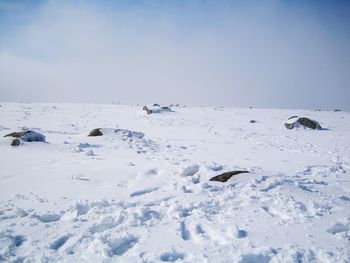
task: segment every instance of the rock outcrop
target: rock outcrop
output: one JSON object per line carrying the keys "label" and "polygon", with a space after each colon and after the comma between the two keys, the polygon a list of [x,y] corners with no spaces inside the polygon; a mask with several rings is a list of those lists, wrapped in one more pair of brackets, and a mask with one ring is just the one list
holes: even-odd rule
{"label": "rock outcrop", "polygon": [[90,132],[88,136],[102,136],[103,134],[100,129],[102,128],[97,128],[95,129],[94,129]]}
{"label": "rock outcrop", "polygon": [[249,173],[249,171],[229,171],[231,172],[226,172],[211,178],[210,181],[227,182],[227,180],[229,180],[232,176],[243,173]]}
{"label": "rock outcrop", "polygon": [[17,138],[13,139],[13,140],[11,144],[11,146],[19,146],[20,144],[20,140]]}
{"label": "rock outcrop", "polygon": [[[45,142],[45,137],[43,134],[33,131],[27,130],[29,131],[14,132],[6,135],[3,137],[13,137],[19,139],[23,141],[30,142]],[[14,142],[16,140],[13,140],[12,144],[18,144],[18,145],[14,145],[16,146],[20,145],[18,143],[18,141]]]}
{"label": "rock outcrop", "polygon": [[295,128],[302,127],[321,130],[322,128],[320,124],[317,121],[304,117],[293,116],[288,119],[288,120],[284,125],[287,129],[291,129]]}

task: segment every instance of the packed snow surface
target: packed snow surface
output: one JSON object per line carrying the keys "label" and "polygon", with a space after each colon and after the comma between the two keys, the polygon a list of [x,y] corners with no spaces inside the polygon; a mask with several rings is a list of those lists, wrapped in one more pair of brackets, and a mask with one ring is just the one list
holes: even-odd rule
{"label": "packed snow surface", "polygon": [[[308,262],[350,262],[350,114],[345,112],[263,109],[248,109],[175,107],[173,112],[147,115],[140,106],[65,104],[22,104],[0,103],[0,261],[49,262]],[[11,138],[1,136],[25,129],[45,134],[46,142],[24,142],[18,147],[10,146]],[[297,129],[287,130],[283,125],[293,115],[309,117],[320,122],[324,130]],[[236,175],[225,183],[209,181],[214,175],[235,170],[246,170],[250,172]],[[104,136],[92,137],[87,136],[93,128],[105,128]],[[249,123],[253,118],[257,123]]]}

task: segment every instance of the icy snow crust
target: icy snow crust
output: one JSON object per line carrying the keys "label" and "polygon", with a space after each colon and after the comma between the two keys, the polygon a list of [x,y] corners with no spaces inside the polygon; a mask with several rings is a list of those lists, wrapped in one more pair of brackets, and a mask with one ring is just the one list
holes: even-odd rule
{"label": "icy snow crust", "polygon": [[[312,262],[350,262],[350,114],[345,112],[319,112],[295,110],[209,108],[177,108],[175,113],[146,115],[140,107],[115,105],[49,104],[15,104],[1,103],[0,114],[0,261],[49,262]],[[35,130],[45,135],[47,143],[26,142],[15,148],[10,146],[11,138],[2,138],[6,133],[22,129]],[[313,130],[305,129],[287,130],[283,124],[292,114],[317,119],[325,130]],[[227,183],[209,182],[211,177],[227,171],[247,169],[250,173],[235,175]],[[110,127],[102,137],[87,137],[88,132],[97,127]],[[252,118],[259,121],[253,124],[249,123]]]}

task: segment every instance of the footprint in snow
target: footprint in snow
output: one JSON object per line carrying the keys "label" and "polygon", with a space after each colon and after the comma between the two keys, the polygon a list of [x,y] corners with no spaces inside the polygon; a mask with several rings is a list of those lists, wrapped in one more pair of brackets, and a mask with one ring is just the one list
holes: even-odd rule
{"label": "footprint in snow", "polygon": [[245,254],[240,257],[239,263],[251,263],[255,262],[266,263],[270,262],[271,258],[270,256],[261,254]]}
{"label": "footprint in snow", "polygon": [[50,249],[56,250],[56,251],[63,246],[66,242],[71,236],[71,234],[67,234],[65,235],[64,235],[55,240],[50,246]]}
{"label": "footprint in snow", "polygon": [[183,222],[180,223],[180,228],[181,236],[183,240],[189,240],[190,238],[190,234],[186,227],[185,223]]}
{"label": "footprint in snow", "polygon": [[48,223],[53,222],[60,220],[61,216],[61,215],[53,213],[45,213],[47,214],[38,215],[34,215],[32,216],[36,218],[40,221],[44,223]]}
{"label": "footprint in snow", "polygon": [[130,249],[134,246],[135,246],[138,241],[138,238],[135,236],[131,235],[127,235],[127,236],[119,238],[114,238],[107,240],[107,244],[109,245],[110,249],[110,256],[114,256],[115,255],[120,256],[124,254]]}
{"label": "footprint in snow", "polygon": [[178,260],[182,260],[184,259],[184,255],[183,253],[173,252],[167,252],[160,255],[160,260],[164,262],[174,262]]}
{"label": "footprint in snow", "polygon": [[131,198],[132,197],[138,196],[150,193],[158,190],[160,188],[156,187],[149,187],[151,188],[147,188],[142,190],[136,191],[130,194]]}
{"label": "footprint in snow", "polygon": [[346,232],[350,230],[350,225],[349,223],[347,224],[342,223],[338,222],[337,223],[332,226],[332,227],[327,230],[327,232],[332,234],[334,235],[339,233]]}

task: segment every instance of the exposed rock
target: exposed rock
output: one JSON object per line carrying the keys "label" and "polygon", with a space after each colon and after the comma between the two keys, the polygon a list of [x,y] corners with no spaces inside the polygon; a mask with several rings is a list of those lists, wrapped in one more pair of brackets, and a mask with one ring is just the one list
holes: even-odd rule
{"label": "exposed rock", "polygon": [[6,135],[3,137],[10,137],[19,138],[26,134],[27,133],[31,132],[29,131],[23,131],[19,132],[14,132]]}
{"label": "exposed rock", "polygon": [[298,116],[292,116],[287,119],[289,120],[294,118],[298,118]]}
{"label": "exposed rock", "polygon": [[342,110],[338,109],[335,109],[332,111],[336,112],[340,112]]}
{"label": "exposed rock", "polygon": [[250,123],[256,123],[258,121],[254,120],[250,120]]}
{"label": "exposed rock", "polygon": [[155,107],[159,107],[161,106],[157,103],[154,103],[153,106]]}
{"label": "exposed rock", "polygon": [[147,112],[147,114],[152,114],[152,110],[150,110],[146,105],[145,107],[144,105],[143,110]]}
{"label": "exposed rock", "polygon": [[88,136],[102,136],[103,134],[100,130],[100,128],[96,128],[98,129],[93,129],[89,134]]}
{"label": "exposed rock", "polygon": [[13,139],[13,140],[11,144],[11,146],[19,146],[20,144],[20,140],[17,138]]}
{"label": "exposed rock", "polygon": [[249,171],[229,171],[231,172],[226,172],[217,176],[214,177],[210,179],[210,181],[227,182],[227,180],[229,180],[232,176],[242,173],[249,173]]}
{"label": "exposed rock", "polygon": [[160,108],[163,110],[166,111],[171,111],[171,108],[166,106]]}
{"label": "exposed rock", "polygon": [[302,117],[298,119],[298,122],[302,125],[309,128],[314,129],[316,129],[319,125],[319,128],[321,128],[318,122],[304,117]]}
{"label": "exposed rock", "polygon": [[291,116],[288,120],[284,125],[287,129],[291,129],[300,127],[301,126],[312,129],[322,129],[322,128],[318,122],[305,117]]}

